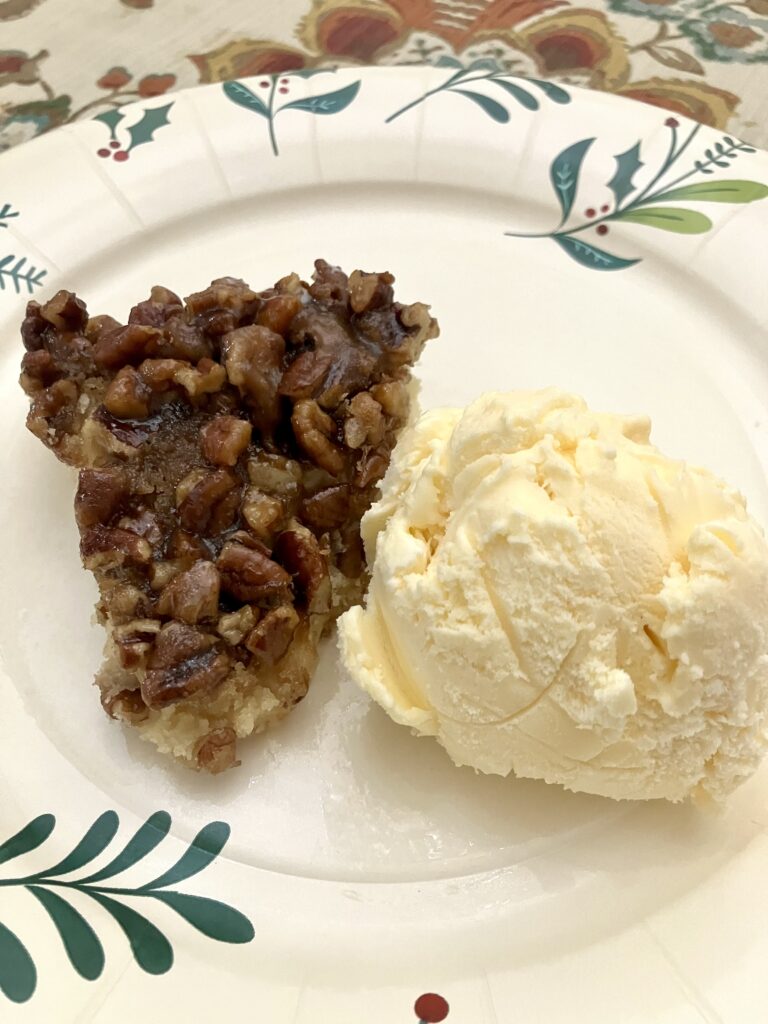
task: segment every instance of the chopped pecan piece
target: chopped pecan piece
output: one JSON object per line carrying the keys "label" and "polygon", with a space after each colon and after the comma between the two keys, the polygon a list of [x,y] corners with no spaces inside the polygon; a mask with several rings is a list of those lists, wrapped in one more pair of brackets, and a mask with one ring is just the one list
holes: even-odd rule
{"label": "chopped pecan piece", "polygon": [[320,408],[316,401],[305,399],[296,403],[291,421],[295,437],[300,446],[314,462],[333,476],[339,476],[345,468],[345,461],[341,450],[330,438],[335,434],[336,426],[332,418]]}
{"label": "chopped pecan piece", "polygon": [[279,499],[265,494],[252,487],[246,490],[242,505],[242,515],[251,530],[259,537],[267,540],[285,514],[284,504]]}
{"label": "chopped pecan piece", "polygon": [[110,528],[97,524],[86,528],[82,531],[80,550],[86,568],[104,570],[122,565],[126,562],[141,565],[148,564],[152,554],[151,546],[147,540],[129,531],[116,528]]}
{"label": "chopped pecan piece", "polygon": [[196,478],[189,488],[185,490],[185,480],[178,486],[177,493],[179,522],[183,530],[193,533],[204,534],[219,502],[236,487],[236,479],[228,470],[220,469],[209,472],[196,471]]}
{"label": "chopped pecan piece", "polygon": [[199,768],[213,774],[218,774],[240,764],[236,756],[236,745],[237,735],[230,726],[210,731],[200,742],[196,749],[196,759]]}
{"label": "chopped pecan piece", "polygon": [[106,525],[120,508],[128,494],[128,482],[121,470],[114,468],[86,468],[80,470],[78,486],[75,498],[75,515],[78,526],[82,529],[98,524]]}
{"label": "chopped pecan piece", "polygon": [[239,457],[248,446],[251,438],[251,425],[245,421],[233,416],[217,416],[202,427],[201,432],[201,441],[203,453],[208,461],[215,465],[228,466],[234,466]]}
{"label": "chopped pecan piece", "polygon": [[212,620],[217,618],[219,602],[220,578],[216,567],[209,561],[200,561],[190,569],[175,576],[162,592],[157,603],[158,613],[191,625],[206,620]]}
{"label": "chopped pecan piece", "polygon": [[260,551],[249,548],[239,543],[228,542],[224,547],[216,563],[220,573],[223,588],[239,600],[246,602],[283,595],[290,591],[291,577],[285,569]]}
{"label": "chopped pecan piece", "polygon": [[302,307],[301,299],[297,295],[284,294],[274,296],[266,300],[256,317],[257,324],[265,327],[276,334],[285,335],[289,328],[292,320]]}
{"label": "chopped pecan piece", "polygon": [[368,445],[377,445],[383,440],[385,427],[384,417],[382,408],[376,400],[367,393],[361,392],[349,401],[349,415],[344,424],[345,443],[351,448],[356,449]]}
{"label": "chopped pecan piece", "polygon": [[275,546],[274,555],[294,578],[297,591],[304,596],[311,613],[327,612],[330,605],[330,583],[326,559],[321,550],[317,540],[309,530],[287,530],[279,536]]}
{"label": "chopped pecan piece", "polygon": [[282,374],[282,359],[285,352],[285,341],[280,335],[263,326],[255,325],[236,329],[224,336],[222,348],[227,375],[230,382],[237,387],[249,404],[255,425],[263,432],[270,433],[280,419],[278,388]]}
{"label": "chopped pecan piece", "polygon": [[108,412],[121,419],[145,419],[149,414],[149,402],[151,395],[150,390],[138,372],[132,366],[126,366],[120,369],[108,387],[104,397],[104,405]]}
{"label": "chopped pecan piece", "polygon": [[355,270],[349,277],[350,306],[355,313],[362,313],[372,309],[391,304],[393,299],[393,292],[392,285],[395,279],[390,273],[375,274]]}
{"label": "chopped pecan piece", "polygon": [[125,365],[139,363],[146,357],[151,342],[160,335],[156,328],[137,324],[130,324],[125,326],[103,331],[93,346],[93,355],[96,365],[104,369],[116,369]]}
{"label": "chopped pecan piece", "polygon": [[266,614],[245,639],[245,647],[268,664],[273,664],[281,659],[287,651],[299,622],[299,617],[292,605],[282,605]]}
{"label": "chopped pecan piece", "polygon": [[216,631],[231,645],[238,646],[251,631],[256,623],[258,617],[256,609],[249,605],[245,605],[237,611],[220,616]]}
{"label": "chopped pecan piece", "polygon": [[258,457],[250,458],[247,465],[250,482],[260,491],[289,500],[298,496],[302,481],[303,473],[301,465],[296,461],[276,454],[261,452]]}
{"label": "chopped pecan piece", "polygon": [[103,695],[101,702],[105,711],[110,718],[117,720],[125,720],[133,724],[139,723],[147,719],[149,711],[144,701],[140,690],[124,689],[111,696]]}
{"label": "chopped pecan piece", "polygon": [[158,709],[188,698],[202,691],[210,691],[220,684],[229,673],[232,664],[229,656],[218,649],[216,638],[204,633],[193,627],[172,621],[160,631],[148,663],[148,669],[141,685],[142,696],[148,707]]}
{"label": "chopped pecan piece", "polygon": [[60,290],[39,309],[40,317],[59,330],[77,332],[84,328],[88,318],[86,305],[71,292]]}
{"label": "chopped pecan piece", "polygon": [[377,360],[374,353],[360,343],[349,325],[334,312],[305,308],[293,319],[289,338],[295,346],[312,346],[296,358],[285,373],[280,384],[280,394],[295,400],[315,397],[324,408],[334,409],[349,394],[369,385]]}
{"label": "chopped pecan piece", "polygon": [[345,522],[350,514],[350,493],[348,485],[338,485],[323,489],[311,497],[306,499],[301,506],[301,517],[305,523],[315,530],[322,532],[337,528]]}

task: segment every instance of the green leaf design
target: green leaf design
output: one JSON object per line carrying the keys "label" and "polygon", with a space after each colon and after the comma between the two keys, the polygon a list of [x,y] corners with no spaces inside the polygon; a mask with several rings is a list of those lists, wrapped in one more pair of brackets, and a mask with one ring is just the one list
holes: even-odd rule
{"label": "green leaf design", "polygon": [[564,105],[571,102],[571,96],[567,91],[558,85],[544,80],[532,79],[525,80],[541,89],[549,99],[556,103]]}
{"label": "green leaf design", "polygon": [[482,94],[468,90],[458,89],[451,90],[471,100],[496,122],[501,123],[506,123],[510,120],[510,116],[506,108],[496,101]]}
{"label": "green leaf design", "polygon": [[476,59],[471,62],[466,69],[467,73],[472,73],[478,71],[487,71],[490,73],[497,73],[501,71],[502,67],[495,59],[486,57]]}
{"label": "green leaf design", "polygon": [[249,88],[236,81],[229,81],[224,83],[222,87],[225,94],[231,101],[263,117],[268,118],[269,114],[268,108],[262,100]]}
{"label": "green leaf design", "polygon": [[140,120],[135,125],[128,127],[128,134],[131,140],[128,151],[153,140],[154,133],[162,127],[170,123],[168,113],[173,105],[173,101],[163,106],[145,110]]}
{"label": "green leaf design", "polygon": [[159,929],[143,916],[127,906],[97,891],[88,890],[88,895],[103,907],[113,917],[129,941],[136,962],[145,972],[156,975],[166,973],[173,964],[173,953],[171,945]]}
{"label": "green leaf design", "polygon": [[165,887],[193,876],[206,868],[219,854],[225,846],[230,834],[230,826],[224,822],[214,822],[205,826],[196,836],[188,849],[173,866],[157,878],[137,889],[138,893]]}
{"label": "green leaf design", "polygon": [[102,973],[106,962],[102,945],[91,927],[78,911],[56,893],[42,887],[30,885],[26,888],[35,896],[45,909],[59,933],[72,966],[85,980],[96,980]]}
{"label": "green leaf design", "polygon": [[23,1003],[30,999],[35,990],[37,982],[37,974],[35,966],[26,948],[12,931],[0,923],[0,989],[12,1002]]}
{"label": "green leaf design", "polygon": [[318,75],[328,73],[335,73],[337,68],[310,68],[308,69],[299,69],[289,72],[279,73],[273,76],[274,78],[285,77],[297,77],[303,79],[309,79]]}
{"label": "green leaf design", "polygon": [[640,142],[637,143],[624,152],[615,156],[616,170],[612,179],[608,182],[608,186],[614,194],[617,206],[636,188],[632,180],[635,174],[645,165],[640,159]]}
{"label": "green leaf design", "polygon": [[91,875],[79,880],[78,884],[82,884],[99,882],[119,874],[136,864],[154,850],[168,834],[171,826],[171,818],[167,811],[160,811],[155,813],[145,822],[119,854],[103,868]]}
{"label": "green leaf design", "polygon": [[710,182],[700,182],[667,191],[653,196],[652,202],[661,202],[685,200],[730,203],[738,204],[751,202],[768,197],[768,185],[753,181],[736,179],[726,179]]}
{"label": "green leaf design", "polygon": [[565,223],[571,211],[577,190],[581,166],[588,150],[595,141],[593,137],[578,142],[564,149],[554,160],[550,169],[550,179],[554,188],[560,204],[562,213],[561,224]]}
{"label": "green leaf design", "polygon": [[4,228],[8,228],[7,220],[19,217],[21,212],[17,211],[14,211],[9,203],[5,203],[0,210],[0,227]]}
{"label": "green leaf design", "polygon": [[594,270],[609,271],[624,269],[638,263],[640,259],[626,259],[618,257],[595,246],[567,234],[552,234],[552,238],[572,259],[584,266]]}
{"label": "green leaf design", "polygon": [[13,255],[9,255],[0,260],[0,290],[4,290],[7,279],[14,287],[16,294],[21,294],[22,286],[26,286],[28,293],[32,293],[34,289],[42,284],[43,277],[47,274],[47,270],[37,268],[33,265],[28,263],[26,257],[17,258]]}
{"label": "green leaf design", "polygon": [[359,92],[361,83],[357,81],[335,91],[317,96],[301,98],[285,104],[281,107],[280,111],[292,109],[306,111],[318,115],[328,115],[341,112],[353,102]]}
{"label": "green leaf design", "polygon": [[688,234],[699,234],[708,231],[712,226],[712,221],[702,213],[681,208],[643,207],[632,210],[628,210],[616,216],[615,220],[639,224],[677,233]]}
{"label": "green leaf design", "polygon": [[525,108],[534,111],[539,109],[539,103],[537,99],[523,88],[510,81],[500,78],[493,78],[492,81],[503,89]]}
{"label": "green leaf design", "polygon": [[104,123],[110,130],[110,135],[112,139],[116,139],[116,129],[119,124],[125,117],[121,110],[116,108],[105,111],[95,116],[94,120]]}
{"label": "green leaf design", "polygon": [[[13,836],[0,845],[0,864],[5,863],[40,846],[51,834],[54,828],[56,820],[53,814],[43,814],[36,818]],[[0,288],[2,285],[2,279],[0,275]]]}
{"label": "green leaf design", "polygon": [[456,69],[463,68],[463,63],[454,57],[449,55],[443,55],[434,63],[434,67],[443,68],[447,67]]}
{"label": "green leaf design", "polygon": [[43,872],[39,872],[37,877],[51,878],[77,870],[94,859],[105,850],[116,834],[119,824],[118,815],[113,811],[107,811],[98,818],[88,830],[83,838],[70,854],[51,868]]}
{"label": "green leaf design", "polygon": [[218,941],[236,944],[249,943],[254,937],[254,929],[247,917],[233,908],[221,902],[208,898],[172,892],[151,892],[152,897],[159,900],[170,907],[196,929],[208,937]]}

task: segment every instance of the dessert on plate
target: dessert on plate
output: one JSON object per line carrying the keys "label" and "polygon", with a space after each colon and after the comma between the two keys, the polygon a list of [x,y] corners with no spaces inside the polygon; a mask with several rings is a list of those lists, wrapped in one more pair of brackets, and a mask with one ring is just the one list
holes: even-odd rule
{"label": "dessert on plate", "polygon": [[165,287],[153,287],[150,298],[134,306],[125,325],[108,316],[90,316],[82,300],[62,290],[43,305],[30,301],[21,331],[25,347],[20,382],[31,400],[27,427],[63,461],[80,469],[75,504],[83,564],[94,573],[101,594],[96,613],[107,630],[106,658],[96,678],[106,713],[137,728],[143,737],[190,766],[216,773],[237,764],[236,741],[277,721],[305,696],[316,662],[318,642],[332,620],[361,597],[367,578],[358,524],[388,466],[396,438],[409,417],[412,367],[427,340],[438,335],[437,325],[424,304],[402,305],[394,300],[391,274],[346,273],[319,260],[311,285],[292,274],[260,293],[238,279],[223,278],[183,300]]}
{"label": "dessert on plate", "polygon": [[572,789],[616,798],[721,799],[755,770],[768,745],[768,544],[739,494],[707,471],[666,457],[649,442],[649,420],[592,413],[581,399],[554,389],[486,395],[466,408],[429,411],[401,437],[377,504],[364,517],[362,530],[373,575],[366,608],[352,608],[340,621],[341,650],[350,673],[396,721],[438,739],[455,762],[483,772],[543,779]]}

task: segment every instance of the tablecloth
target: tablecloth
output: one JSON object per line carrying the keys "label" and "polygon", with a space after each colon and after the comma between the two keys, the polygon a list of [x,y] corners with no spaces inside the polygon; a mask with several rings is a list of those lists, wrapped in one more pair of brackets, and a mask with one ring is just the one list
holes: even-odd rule
{"label": "tablecloth", "polygon": [[465,59],[492,56],[512,72],[613,92],[685,114],[768,149],[768,0],[595,0],[579,3],[562,0],[196,0],[0,0],[0,149],[9,148],[52,128],[128,102],[196,84],[307,67],[434,62],[447,53]]}

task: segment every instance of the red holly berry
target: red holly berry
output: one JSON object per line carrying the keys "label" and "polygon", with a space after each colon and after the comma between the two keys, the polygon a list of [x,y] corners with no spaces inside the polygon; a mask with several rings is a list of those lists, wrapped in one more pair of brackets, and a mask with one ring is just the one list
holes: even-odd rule
{"label": "red holly berry", "polygon": [[157,74],[150,74],[141,79],[138,85],[138,91],[140,96],[146,98],[161,95],[174,85],[176,81],[176,76],[172,74],[159,75]]}
{"label": "red holly berry", "polygon": [[106,148],[101,148],[97,150],[97,155],[103,158],[108,158],[111,154],[110,150]]}
{"label": "red holly berry", "polygon": [[449,1005],[445,999],[441,996],[433,993],[428,993],[419,997],[415,1002],[414,1009],[417,1016],[424,1024],[438,1024],[444,1020],[448,1015],[449,1011]]}
{"label": "red holly berry", "polygon": [[261,81],[259,84],[261,88],[269,88],[269,84],[271,84],[267,81]]}
{"label": "red holly berry", "polygon": [[673,117],[668,117],[665,122],[665,125],[671,128],[675,128],[679,126],[679,123],[677,119]]}
{"label": "red holly berry", "polygon": [[279,93],[284,94],[288,93],[288,88],[284,87],[282,87],[278,89]]}
{"label": "red holly berry", "polygon": [[287,85],[288,83],[288,79],[284,78],[280,79],[280,84],[283,85]]}
{"label": "red holly berry", "polygon": [[608,204],[605,204],[601,206],[601,213],[606,213],[609,211],[610,207]]}
{"label": "red holly berry", "polygon": [[603,235],[607,234],[609,230],[608,226],[604,224],[600,224],[596,230],[599,235]]}
{"label": "red holly berry", "polygon": [[107,73],[98,80],[96,84],[101,88],[111,90],[116,90],[121,88],[128,84],[132,79],[132,75],[123,67],[112,67]]}
{"label": "red holly berry", "polygon": [[120,142],[116,140],[112,140],[109,144],[109,146],[113,149],[119,149],[121,144],[120,143]]}
{"label": "red holly berry", "polygon": [[596,211],[595,209],[590,207],[585,210],[585,215],[590,218],[594,217],[596,215]]}
{"label": "red holly berry", "polygon": [[114,161],[123,162],[129,159],[129,152],[121,150],[114,153],[113,157]]}

